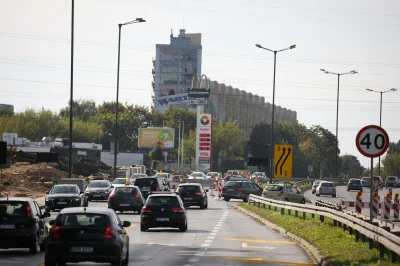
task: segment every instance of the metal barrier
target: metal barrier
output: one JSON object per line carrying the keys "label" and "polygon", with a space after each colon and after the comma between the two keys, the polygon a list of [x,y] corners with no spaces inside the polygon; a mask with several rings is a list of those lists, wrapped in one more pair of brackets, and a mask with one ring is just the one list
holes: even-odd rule
{"label": "metal barrier", "polygon": [[252,203],[260,208],[262,204],[265,209],[268,205],[270,210],[272,206],[276,212],[279,207],[281,214],[285,214],[285,210],[288,210],[289,216],[293,210],[298,217],[298,212],[303,212],[303,219],[306,219],[306,213],[311,213],[313,218],[315,214],[320,216],[320,222],[324,222],[324,217],[329,217],[334,221],[334,225],[344,226],[342,227],[345,229],[349,228],[350,234],[353,234],[353,229],[355,234],[355,240],[358,241],[361,235],[361,239],[364,243],[368,237],[369,241],[369,248],[374,249],[374,242],[379,242],[379,246],[380,256],[383,257],[384,255],[385,248],[391,251],[391,260],[393,264],[397,259],[397,255],[400,255],[400,237],[390,232],[390,227],[380,227],[359,218],[361,217],[355,217],[349,214],[348,213],[325,207],[301,204],[275,200],[254,195],[250,195],[248,204]]}

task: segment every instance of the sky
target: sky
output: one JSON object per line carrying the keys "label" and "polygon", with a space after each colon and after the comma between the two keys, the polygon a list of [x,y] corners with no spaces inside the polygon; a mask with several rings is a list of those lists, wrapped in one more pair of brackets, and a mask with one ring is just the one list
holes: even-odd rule
{"label": "sky", "polygon": [[[168,44],[171,28],[177,37],[180,28],[185,28],[187,33],[202,33],[203,57],[202,73],[211,79],[265,97],[266,101],[272,102],[273,53],[256,48],[256,42],[272,50],[279,50],[296,43],[297,48],[279,53],[277,57],[276,92],[276,104],[297,111],[298,121],[307,126],[320,125],[334,132],[336,128],[336,110],[337,76],[324,74],[320,69],[341,73],[356,70],[359,74],[342,76],[340,82],[339,123],[339,141],[341,154],[352,154],[358,157],[363,166],[368,167],[369,159],[358,152],[355,143],[355,137],[359,129],[370,124],[379,125],[379,93],[367,92],[367,87],[375,90],[400,89],[400,34],[400,2],[395,0],[355,0],[351,1],[285,0],[276,1],[254,0],[168,0],[75,0],[74,99],[92,99],[99,103],[115,100],[117,59],[118,24],[140,17],[148,22],[122,27],[121,54],[120,101],[147,106],[151,105],[152,58],[155,54],[155,44]],[[44,108],[56,111],[68,105],[70,86],[71,0],[0,0],[0,103],[14,105],[16,111],[22,111],[27,108]],[[391,141],[397,142],[400,138],[399,111],[400,96],[399,91],[383,94],[382,126],[388,133]]]}

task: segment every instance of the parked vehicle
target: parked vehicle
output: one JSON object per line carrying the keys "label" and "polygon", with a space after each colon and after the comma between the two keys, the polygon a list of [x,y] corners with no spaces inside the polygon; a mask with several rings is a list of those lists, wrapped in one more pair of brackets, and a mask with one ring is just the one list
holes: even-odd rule
{"label": "parked vehicle", "polygon": [[316,189],[316,196],[318,197],[322,195],[331,195],[332,197],[336,197],[336,188],[333,182],[324,181],[320,183]]}
{"label": "parked vehicle", "polygon": [[44,220],[45,217],[50,217],[50,213],[46,212],[42,213],[37,202],[30,198],[15,197],[11,198],[0,198],[0,249],[17,248],[28,248],[31,254],[36,254],[38,250],[43,251],[45,250],[45,241],[48,234],[48,229]]}
{"label": "parked vehicle", "polygon": [[306,200],[304,196],[304,193],[301,192],[301,190],[295,187],[288,183],[283,183],[285,184],[276,183],[278,184],[268,184],[264,189],[262,193],[263,197],[272,199],[298,203],[305,204]]}
{"label": "parked vehicle", "polygon": [[225,199],[223,200],[228,201],[231,199],[241,199],[245,202],[248,202],[251,193],[252,194],[259,196],[261,196],[263,190],[262,189],[259,185],[253,182],[249,182],[246,180],[243,181],[229,181],[223,186],[221,196]]}
{"label": "parked vehicle", "polygon": [[347,191],[353,190],[357,190],[358,191],[363,192],[363,187],[362,183],[360,179],[355,179],[353,178],[349,180],[347,186]]}

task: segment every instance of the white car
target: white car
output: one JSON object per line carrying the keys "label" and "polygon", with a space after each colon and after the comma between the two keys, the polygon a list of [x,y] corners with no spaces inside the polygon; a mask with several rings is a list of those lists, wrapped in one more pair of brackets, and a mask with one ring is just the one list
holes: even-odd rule
{"label": "white car", "polygon": [[[220,178],[220,174],[217,172],[208,172],[206,176],[206,179],[209,180],[218,180]],[[214,176],[214,178],[211,177]]]}
{"label": "white car", "polygon": [[189,179],[204,180],[206,179],[206,175],[202,172],[194,172],[190,174],[188,178]]}
{"label": "white car", "polygon": [[126,178],[116,178],[112,183],[112,187],[123,187],[127,184],[126,182]]}
{"label": "white car", "polygon": [[157,177],[161,177],[167,181],[168,182],[172,182],[173,180],[172,175],[169,173],[158,173],[154,176]]}

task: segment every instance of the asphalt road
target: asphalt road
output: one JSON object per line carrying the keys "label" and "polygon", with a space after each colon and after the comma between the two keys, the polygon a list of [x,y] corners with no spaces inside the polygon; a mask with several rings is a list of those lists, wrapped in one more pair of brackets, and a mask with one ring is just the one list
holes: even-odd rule
{"label": "asphalt road", "polygon": [[[195,207],[188,210],[188,231],[183,233],[176,230],[170,230],[154,229],[147,232],[140,232],[139,220],[140,216],[135,213],[129,213],[119,214],[122,221],[126,220],[132,223],[128,231],[130,239],[130,258],[129,265],[146,266],[187,266],[191,265],[202,266],[229,265],[233,266],[264,265],[313,265],[311,260],[305,251],[300,246],[272,230],[266,228],[247,216],[236,211],[233,207],[236,202],[219,201],[209,197],[209,207],[205,210],[201,210]],[[11,250],[0,250],[0,265],[31,266],[44,266],[44,252],[32,256],[28,250],[9,249]],[[89,206],[106,207],[106,202],[91,202]],[[71,265],[108,265],[106,264],[80,263]],[[48,220],[55,218],[58,212],[54,212]]]}
{"label": "asphalt road", "polygon": [[[355,201],[356,199],[356,195],[358,191],[347,191],[347,186],[337,186],[337,194],[336,198],[332,198],[331,196],[323,195],[319,197],[315,196],[317,195],[311,193],[311,189],[305,192],[305,197],[310,199],[313,203],[317,200],[323,200],[328,201],[339,204],[341,199],[347,201]],[[370,189],[371,188],[367,187],[363,190],[361,198],[362,197],[362,202],[369,202],[370,200]],[[381,199],[382,202],[384,200],[383,199],[389,191],[389,189],[387,188],[383,188],[379,190],[379,194]],[[400,188],[397,188],[392,190],[393,197],[395,193],[399,193],[400,195]]]}

